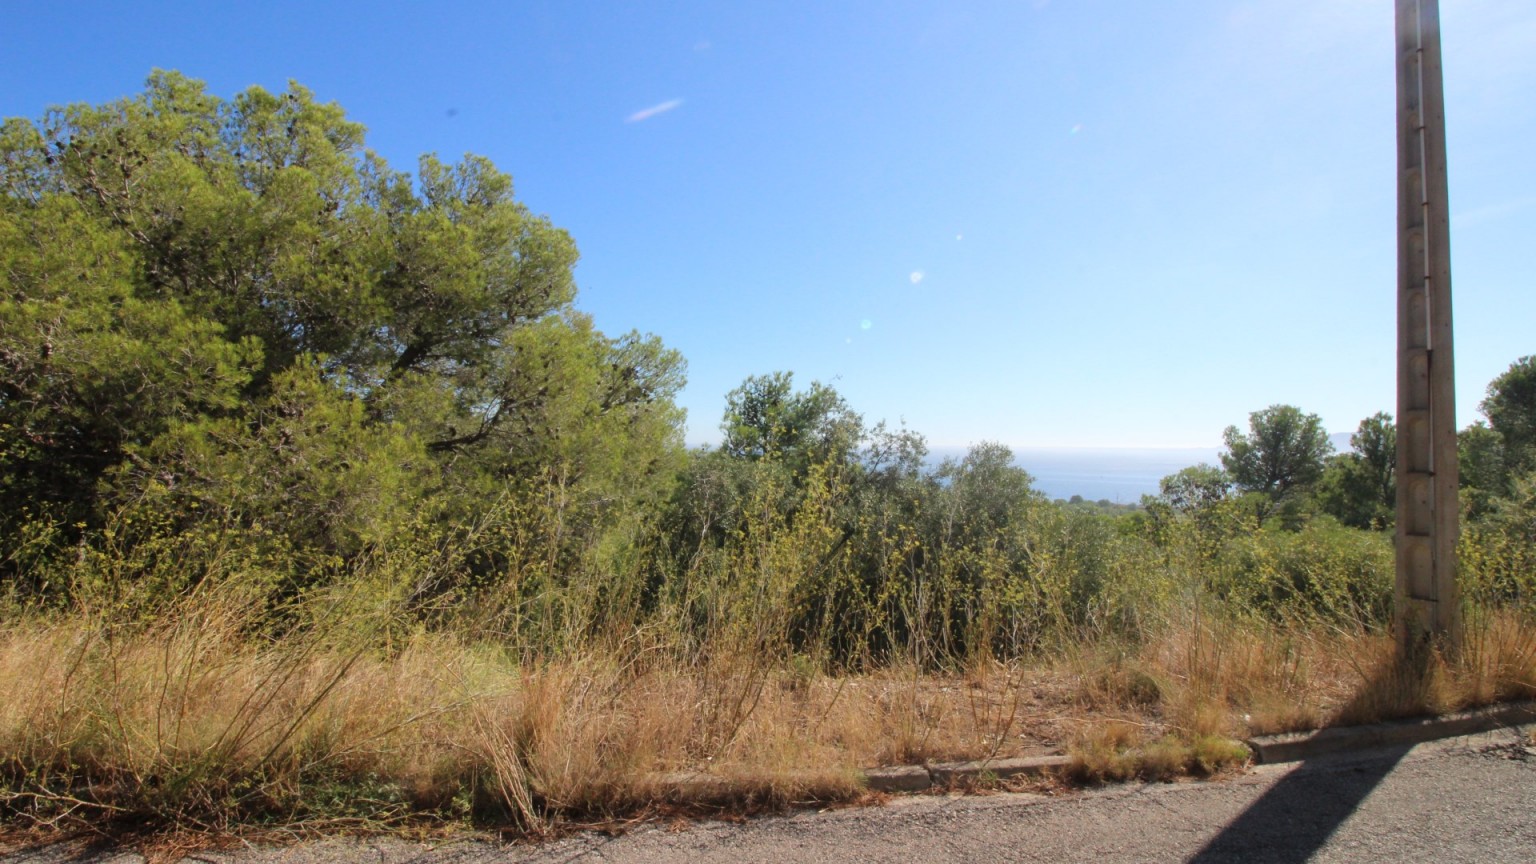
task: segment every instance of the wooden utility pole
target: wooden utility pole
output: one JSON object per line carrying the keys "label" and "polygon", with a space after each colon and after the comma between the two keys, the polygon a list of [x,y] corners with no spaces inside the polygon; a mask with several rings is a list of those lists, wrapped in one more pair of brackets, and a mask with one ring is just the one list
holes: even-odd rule
{"label": "wooden utility pole", "polygon": [[1449,240],[1448,190],[1438,0],[1395,0],[1397,49],[1398,243],[1398,327],[1396,557],[1396,629],[1403,648],[1415,651],[1432,638],[1454,649],[1460,638],[1460,606],[1456,576],[1456,550],[1459,527],[1457,437],[1454,408],[1453,343]]}

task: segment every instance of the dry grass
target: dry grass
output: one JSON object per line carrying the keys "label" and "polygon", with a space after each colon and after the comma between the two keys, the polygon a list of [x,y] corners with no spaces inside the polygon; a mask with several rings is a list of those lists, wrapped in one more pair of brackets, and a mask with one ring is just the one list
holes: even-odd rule
{"label": "dry grass", "polygon": [[1536,627],[1510,614],[1479,619],[1458,658],[1406,669],[1382,635],[1192,622],[1135,648],[1096,644],[1024,665],[983,661],[955,674],[938,675],[899,665],[861,676],[826,676],[800,662],[769,663],[748,653],[718,650],[693,663],[658,643],[533,662],[445,635],[416,635],[383,651],[364,634],[341,638],[310,634],[275,641],[251,635],[237,612],[214,607],[145,629],[122,631],[90,618],[13,621],[0,629],[0,803],[12,824],[234,831],[250,826],[379,827],[431,820],[492,822],[535,834],[570,820],[611,819],[673,805],[705,804],[739,809],[849,799],[861,794],[859,771],[873,765],[1012,756],[1067,750],[1077,758],[1071,775],[1086,781],[1212,774],[1245,758],[1226,738],[1454,708],[1536,695]]}
{"label": "dry grass", "polygon": [[1192,735],[1258,735],[1451,711],[1509,700],[1536,698],[1536,624],[1515,612],[1501,611],[1482,614],[1469,623],[1461,647],[1449,657],[1438,651],[1409,663],[1399,656],[1392,636],[1379,632],[1321,627],[1282,627],[1224,622],[1194,622],[1172,628],[1123,664],[1130,672],[1116,672],[1117,664],[1100,664],[1100,668],[1126,681],[1133,693],[1156,688],[1168,727]]}
{"label": "dry grass", "polygon": [[1460,693],[1460,700],[1467,705],[1482,705],[1497,702],[1536,698],[1536,624],[1508,612],[1475,615],[1468,626],[1468,636],[1457,668],[1456,685]]}
{"label": "dry grass", "polygon": [[1232,748],[1230,738],[1362,723],[1459,710],[1503,701],[1536,698],[1536,628],[1527,617],[1505,611],[1478,615],[1468,625],[1463,643],[1450,659],[1438,651],[1406,663],[1387,634],[1326,628],[1292,628],[1192,621],[1170,630],[1132,654],[1094,647],[1070,659],[1082,678],[1079,693],[1088,717],[1071,737],[1069,751],[1075,759],[1069,773],[1082,782],[1210,774],[1243,760],[1245,755]]}
{"label": "dry grass", "polygon": [[269,643],[204,617],[118,636],[87,620],[17,623],[0,630],[0,690],[13,695],[0,706],[0,752],[6,753],[4,804],[12,815],[50,826],[106,820],[223,831],[251,822],[326,825],[402,823],[419,814],[507,823],[537,833],[556,820],[604,818],[699,796],[743,806],[782,806],[795,801],[848,799],[861,793],[860,769],[888,762],[1041,752],[1058,741],[1031,735],[1069,701],[1062,679],[1026,683],[1006,668],[942,678],[895,669],[868,676],[834,678],[775,669],[725,652],[696,667],[659,652],[596,654],[527,664],[487,646],[423,634],[384,654],[315,638]]}

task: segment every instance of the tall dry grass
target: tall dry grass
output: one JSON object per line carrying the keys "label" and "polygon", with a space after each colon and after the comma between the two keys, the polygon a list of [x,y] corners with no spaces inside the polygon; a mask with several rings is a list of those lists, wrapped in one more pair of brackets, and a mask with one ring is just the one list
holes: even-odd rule
{"label": "tall dry grass", "polygon": [[540,832],[558,820],[606,818],[670,803],[777,807],[796,801],[845,799],[860,794],[859,769],[876,764],[1045,748],[1050,742],[1028,740],[1018,706],[1032,697],[1012,670],[942,678],[901,667],[853,677],[832,677],[800,664],[769,664],[761,657],[722,649],[698,656],[646,643],[529,661],[500,645],[467,642],[451,634],[418,632],[384,650],[354,629],[313,627],[275,638],[262,634],[239,606],[201,602],[182,606],[156,624],[128,627],[84,616],[15,619],[0,629],[0,689],[12,696],[0,705],[0,753],[5,753],[2,802],[11,817],[38,826],[158,826],[229,832],[243,825],[279,824],[314,828],[400,824],[418,818],[485,821]]}
{"label": "tall dry grass", "polygon": [[860,675],[830,675],[805,666],[719,651],[700,663],[657,643],[529,662],[499,647],[421,631],[386,649],[318,629],[274,639],[253,632],[237,607],[204,604],[146,627],[121,627],[86,617],[14,620],[0,634],[0,751],[5,754],[3,804],[11,818],[36,826],[172,827],[224,832],[261,824],[320,828],[383,826],[427,818],[507,824],[538,833],[563,821],[613,818],[669,804],[768,806],[856,797],[861,768],[883,764],[996,757],[1063,749],[1079,753],[1084,779],[1209,772],[1242,756],[1219,742],[1228,736],[1307,728],[1536,695],[1536,627],[1509,612],[1480,618],[1456,660],[1434,658],[1418,677],[1406,674],[1385,634],[1189,620],[1134,648],[1101,643],[1011,663],[984,660],[949,675],[900,664]]}

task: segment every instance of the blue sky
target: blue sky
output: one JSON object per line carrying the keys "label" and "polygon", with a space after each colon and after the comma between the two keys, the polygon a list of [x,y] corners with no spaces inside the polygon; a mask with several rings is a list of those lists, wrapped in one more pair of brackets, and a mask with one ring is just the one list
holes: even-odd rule
{"label": "blue sky", "polygon": [[[276,90],[294,78],[369,127],[369,146],[408,170],[421,152],[485,154],[514,176],[520,198],[573,234],[582,251],[579,304],[608,332],[655,332],[689,359],[690,442],[715,440],[725,393],[748,375],[783,370],[832,384],[868,419],[902,420],[942,447],[989,439],[1021,447],[1209,447],[1251,411],[1285,401],[1319,414],[1334,433],[1394,404],[1395,243],[1392,6],[1387,0],[1020,0],[1013,2],[564,3],[8,3],[0,39],[0,115],[37,117],[50,105],[133,95],[153,67],[180,69],[225,97],[255,83]],[[1460,424],[1471,422],[1487,381],[1536,348],[1536,98],[1536,4],[1526,0],[1443,0]]]}

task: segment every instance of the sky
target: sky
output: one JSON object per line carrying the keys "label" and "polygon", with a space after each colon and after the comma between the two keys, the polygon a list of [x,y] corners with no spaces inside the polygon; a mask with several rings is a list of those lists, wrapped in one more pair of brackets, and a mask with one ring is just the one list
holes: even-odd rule
{"label": "sky", "polygon": [[[153,68],[179,69],[225,98],[253,85],[279,91],[294,79],[369,128],[367,146],[408,171],[422,153],[484,155],[513,175],[519,199],[572,234],[581,250],[578,305],[607,333],[652,332],[688,359],[689,442],[715,442],[726,393],[750,375],[781,371],[834,386],[868,421],[903,422],[941,448],[992,439],[1017,447],[1217,447],[1224,428],[1273,403],[1297,404],[1336,434],[1395,404],[1395,170],[1393,14],[1389,0],[1014,0],[1010,2],[489,2],[34,3],[0,0],[0,116],[40,117],[49,106],[133,96]],[[1459,425],[1472,423],[1488,382],[1536,347],[1536,4],[1526,0],[1443,0]]]}

